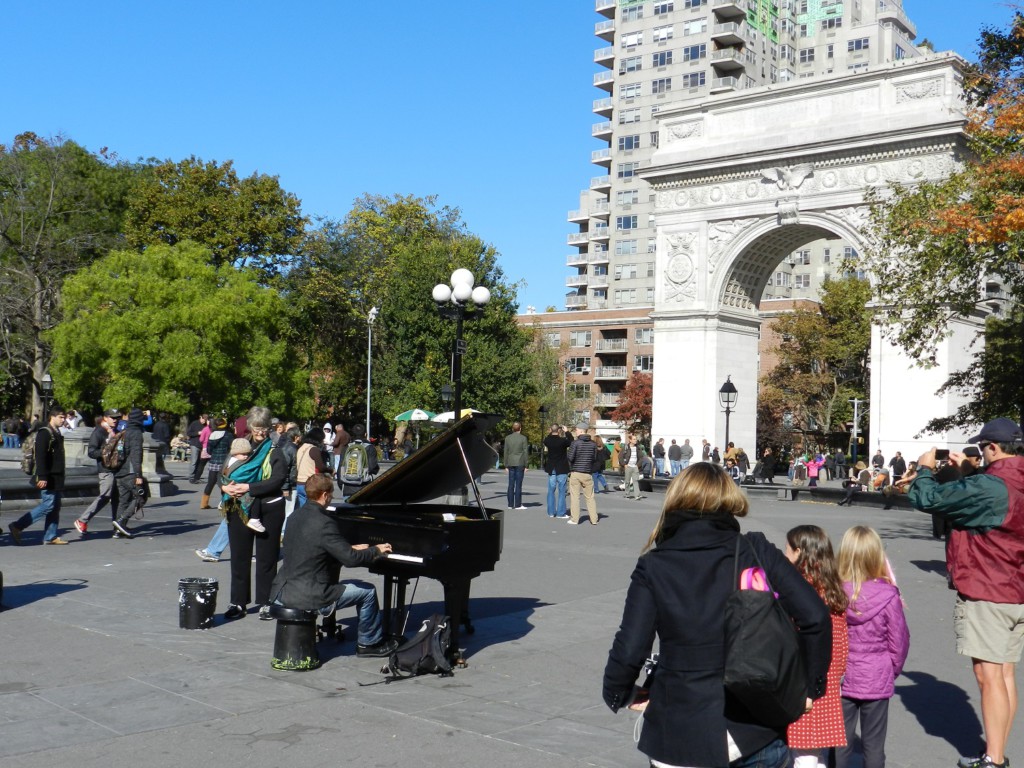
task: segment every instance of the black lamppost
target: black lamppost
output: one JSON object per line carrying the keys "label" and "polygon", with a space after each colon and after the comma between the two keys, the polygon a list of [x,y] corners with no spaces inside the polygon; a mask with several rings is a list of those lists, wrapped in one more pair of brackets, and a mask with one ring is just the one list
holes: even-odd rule
{"label": "black lamppost", "polygon": [[455,422],[460,418],[462,409],[462,371],[461,358],[466,350],[466,343],[462,338],[464,320],[474,317],[476,312],[488,303],[491,295],[489,289],[483,286],[474,286],[474,275],[467,269],[457,269],[451,274],[450,284],[438,284],[433,288],[432,296],[437,305],[440,316],[446,319],[455,319],[457,324],[455,341],[453,350],[452,379],[454,386],[454,404],[453,413]]}
{"label": "black lamppost", "polygon": [[727,376],[727,380],[722,386],[719,391],[720,402],[724,410],[726,419],[725,428],[725,441],[724,450],[728,450],[729,440],[729,432],[730,416],[736,405],[738,398],[738,392],[735,386],[731,381],[731,376]]}
{"label": "black lamppost", "polygon": [[445,411],[446,410],[450,409],[454,394],[450,384],[446,383],[441,390],[441,397]]}
{"label": "black lamppost", "polygon": [[49,412],[53,398],[53,381],[51,376],[48,372],[43,375],[41,382],[41,387],[43,406],[43,411],[41,418],[44,424],[48,423],[49,416]]}

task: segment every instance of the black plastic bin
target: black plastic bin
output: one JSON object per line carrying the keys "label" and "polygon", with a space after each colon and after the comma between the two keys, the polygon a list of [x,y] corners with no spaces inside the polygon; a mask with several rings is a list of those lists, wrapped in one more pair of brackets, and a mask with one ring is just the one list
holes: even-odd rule
{"label": "black plastic bin", "polygon": [[316,647],[317,633],[316,629],[317,611],[294,609],[274,604],[270,608],[270,616],[277,620],[274,651],[271,665],[274,669],[295,671],[317,669],[321,664]]}
{"label": "black plastic bin", "polygon": [[179,595],[179,627],[183,629],[207,629],[212,627],[216,608],[216,600],[218,589],[218,580],[210,578],[183,578],[178,581]]}

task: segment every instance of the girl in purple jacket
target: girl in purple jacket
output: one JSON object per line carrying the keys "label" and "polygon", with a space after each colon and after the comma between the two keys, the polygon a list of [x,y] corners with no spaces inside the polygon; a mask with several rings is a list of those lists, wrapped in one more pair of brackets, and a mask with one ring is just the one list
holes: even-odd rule
{"label": "girl in purple jacket", "polygon": [[853,738],[859,718],[864,768],[884,768],[889,698],[893,696],[895,678],[901,673],[909,648],[909,635],[900,594],[886,559],[881,539],[873,528],[855,525],[844,534],[838,554],[838,571],[849,599],[846,615],[849,641],[848,663],[841,691],[847,746],[836,749],[836,768],[846,768],[851,763]]}

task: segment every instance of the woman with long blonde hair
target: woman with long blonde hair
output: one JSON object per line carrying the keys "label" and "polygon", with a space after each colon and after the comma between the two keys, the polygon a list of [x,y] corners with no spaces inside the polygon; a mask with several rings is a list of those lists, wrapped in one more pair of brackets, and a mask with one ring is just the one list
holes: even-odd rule
{"label": "woman with long blonde hair", "polygon": [[[783,768],[789,761],[784,729],[767,725],[724,691],[724,608],[727,597],[738,587],[735,577],[741,570],[761,564],[783,607],[799,629],[803,642],[810,700],[822,696],[831,652],[831,630],[828,612],[818,595],[778,550],[760,534],[751,534],[741,543],[738,519],[749,513],[748,498],[721,467],[703,461],[687,468],[670,483],[662,513],[632,573],[620,629],[615,637],[604,674],[603,699],[614,712],[634,698],[634,686],[657,637],[659,644],[659,662],[643,712],[644,727],[637,747],[649,757],[653,766],[672,768],[678,766]],[[735,561],[738,544],[741,560]]]}

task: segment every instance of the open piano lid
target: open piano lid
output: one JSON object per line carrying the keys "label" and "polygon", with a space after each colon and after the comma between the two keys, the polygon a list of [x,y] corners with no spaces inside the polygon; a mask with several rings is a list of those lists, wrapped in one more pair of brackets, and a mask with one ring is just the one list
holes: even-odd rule
{"label": "open piano lid", "polygon": [[474,484],[473,480],[495,464],[496,453],[486,440],[486,432],[497,424],[502,416],[495,414],[469,413],[432,440],[350,496],[347,504],[403,504],[427,501],[453,493],[465,486]]}

